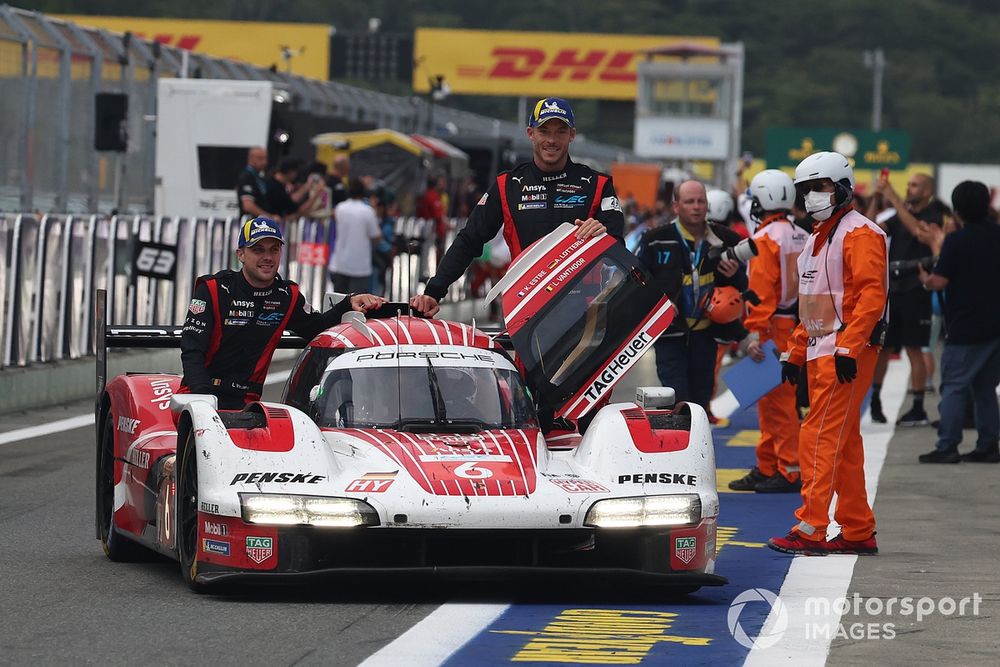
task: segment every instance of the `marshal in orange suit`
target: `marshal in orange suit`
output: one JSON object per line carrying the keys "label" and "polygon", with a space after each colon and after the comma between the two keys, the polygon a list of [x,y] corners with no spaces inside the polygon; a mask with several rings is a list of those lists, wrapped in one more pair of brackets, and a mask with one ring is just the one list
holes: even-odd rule
{"label": "marshal in orange suit", "polygon": [[[805,207],[817,223],[798,260],[799,321],[783,359],[783,377],[794,384],[805,364],[811,409],[799,432],[802,506],[795,512],[798,521],[787,536],[769,539],[769,547],[791,554],[822,555],[833,553],[876,554],[875,518],[867,499],[864,474],[864,455],[860,427],[862,401],[871,382],[879,349],[887,296],[887,245],[885,233],[873,222],[853,210],[850,203],[855,180],[849,161],[839,153],[822,152],[809,156],[797,166],[794,181]],[[833,516],[843,532],[828,540],[829,508],[835,492],[839,498]]]}
{"label": "marshal in orange suit", "polygon": [[[759,362],[764,360],[763,344],[771,340],[780,354],[786,352],[797,320],[798,278],[797,261],[809,234],[793,223],[790,214],[796,195],[792,178],[780,170],[770,169],[758,173],[750,183],[751,215],[758,221],[754,237],[758,253],[749,263],[749,289],[757,295],[758,303],[750,303],[744,325],[749,333],[748,356]],[[799,469],[799,421],[796,406],[795,388],[791,384],[782,383],[758,401],[758,413],[761,435],[756,448],[756,465],[747,475],[730,483],[730,490],[764,493],[797,493],[801,488]]]}

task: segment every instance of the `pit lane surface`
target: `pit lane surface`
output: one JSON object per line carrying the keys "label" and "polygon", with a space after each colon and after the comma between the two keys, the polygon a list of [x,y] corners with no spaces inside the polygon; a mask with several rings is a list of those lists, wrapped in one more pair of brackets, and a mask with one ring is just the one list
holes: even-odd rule
{"label": "pit lane surface", "polygon": [[[655,664],[678,660],[685,664],[739,664],[749,651],[734,640],[726,623],[731,601],[747,588],[780,589],[793,559],[763,548],[763,542],[789,525],[798,497],[723,493],[718,572],[730,578],[730,585],[675,599],[638,587],[593,589],[594,581],[558,582],[539,587],[443,584],[428,580],[385,580],[380,577],[333,582],[321,587],[245,591],[226,596],[192,594],[182,583],[175,562],[154,556],[142,563],[120,564],[107,561],[93,536],[93,426],[0,444],[0,564],[5,572],[0,590],[5,619],[0,626],[0,663],[207,664],[373,664],[489,664],[565,662]],[[715,431],[720,486],[752,464],[755,412],[735,413],[731,427]],[[88,413],[93,405],[81,403],[35,413],[3,417],[0,433]],[[754,637],[763,625],[770,608],[747,606],[739,619],[744,631]],[[635,385],[652,383],[652,358],[647,358],[627,387],[620,387],[619,397],[628,397]],[[818,664],[826,659],[826,647],[817,647]]]}

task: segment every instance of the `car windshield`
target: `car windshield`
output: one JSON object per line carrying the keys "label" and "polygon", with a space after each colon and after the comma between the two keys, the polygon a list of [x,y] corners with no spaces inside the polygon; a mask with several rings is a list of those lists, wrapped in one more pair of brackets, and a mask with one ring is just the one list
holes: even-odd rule
{"label": "car windshield", "polygon": [[324,377],[310,409],[313,418],[320,427],[353,428],[381,428],[445,430],[449,427],[461,426],[477,430],[533,427],[536,423],[534,409],[518,374],[513,368],[477,367],[432,364],[426,359],[410,365],[384,365],[372,367],[331,368]]}

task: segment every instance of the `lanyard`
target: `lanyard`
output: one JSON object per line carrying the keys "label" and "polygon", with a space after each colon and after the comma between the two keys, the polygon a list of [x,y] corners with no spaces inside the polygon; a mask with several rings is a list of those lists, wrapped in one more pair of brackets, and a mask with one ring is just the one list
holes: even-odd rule
{"label": "lanyard", "polygon": [[265,180],[261,178],[258,172],[248,165],[244,168],[253,175],[256,180],[259,189],[262,195],[266,195],[267,186]]}
{"label": "lanyard", "polygon": [[679,221],[674,221],[681,239],[688,251],[690,260],[692,263],[692,274],[693,308],[697,310],[699,301],[700,291],[700,284],[699,267],[701,259],[701,253],[704,246],[707,241],[703,238],[700,242],[696,242],[696,247],[693,251],[684,236]]}

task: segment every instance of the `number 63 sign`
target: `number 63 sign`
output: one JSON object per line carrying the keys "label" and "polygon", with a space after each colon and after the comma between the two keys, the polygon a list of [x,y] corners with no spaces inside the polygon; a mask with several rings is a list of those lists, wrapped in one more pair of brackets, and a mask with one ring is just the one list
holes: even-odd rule
{"label": "number 63 sign", "polygon": [[133,264],[134,270],[136,275],[168,280],[174,280],[176,273],[176,246],[149,242],[136,242]]}

